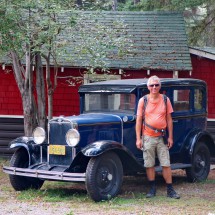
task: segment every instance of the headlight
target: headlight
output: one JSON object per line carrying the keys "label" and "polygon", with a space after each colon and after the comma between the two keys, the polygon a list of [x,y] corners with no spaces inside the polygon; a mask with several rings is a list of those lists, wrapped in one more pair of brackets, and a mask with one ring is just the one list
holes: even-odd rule
{"label": "headlight", "polygon": [[79,132],[75,129],[70,129],[66,134],[66,141],[69,146],[74,147],[78,144],[80,140],[80,136]]}
{"label": "headlight", "polygon": [[46,137],[46,135],[45,131],[42,127],[38,127],[34,129],[33,133],[33,137],[36,144],[42,144],[44,141]]}

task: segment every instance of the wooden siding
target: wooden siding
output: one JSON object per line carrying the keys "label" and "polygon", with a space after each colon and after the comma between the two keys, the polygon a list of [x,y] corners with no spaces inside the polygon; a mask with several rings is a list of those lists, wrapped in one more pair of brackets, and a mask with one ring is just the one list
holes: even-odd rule
{"label": "wooden siding", "polygon": [[[64,72],[60,72],[60,68],[58,74],[58,81],[56,90],[54,91],[53,102],[53,115],[56,116],[62,115],[66,116],[77,115],[80,113],[79,109],[79,105],[80,101],[79,98],[78,89],[81,83],[77,84],[71,85],[67,82],[72,80],[71,75],[74,77],[80,77],[85,70],[81,69],[69,68],[64,68]],[[0,115],[8,115],[12,116],[19,115],[19,116],[23,115],[22,102],[20,94],[15,80],[12,72],[7,73],[0,67]],[[121,74],[121,79],[130,78],[147,78],[152,75],[157,75],[161,78],[172,78],[172,71],[162,71],[164,70],[157,71],[151,70],[147,76],[147,70],[124,70],[125,75]],[[119,70],[112,70],[113,74],[119,75]],[[6,65],[6,70],[10,70],[12,71],[12,67]],[[51,74],[53,74],[53,70],[51,70]],[[187,71],[182,73],[188,73]]]}
{"label": "wooden siding", "polygon": [[14,139],[20,136],[23,136],[24,134],[23,118],[14,118],[0,117],[0,157],[10,157],[14,151],[9,149],[9,142]]}
{"label": "wooden siding", "polygon": [[207,84],[208,90],[208,118],[215,119],[215,92],[214,88],[215,78],[215,61],[210,59],[205,58],[201,58],[197,56],[193,55],[191,55],[192,62],[193,66],[192,78],[196,78],[204,80]]}

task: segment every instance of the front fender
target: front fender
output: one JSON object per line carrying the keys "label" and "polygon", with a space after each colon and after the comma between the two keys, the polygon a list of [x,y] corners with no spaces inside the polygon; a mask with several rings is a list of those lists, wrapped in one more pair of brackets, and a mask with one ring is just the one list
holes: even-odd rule
{"label": "front fender", "polygon": [[123,167],[125,173],[132,173],[141,172],[145,171],[145,169],[140,161],[138,161],[134,155],[123,145],[117,142],[109,140],[105,140],[101,141],[98,141],[91,144],[82,149],[81,152],[85,157],[91,157],[102,156],[102,154],[106,152],[111,151],[115,152],[119,157],[122,163]]}
{"label": "front fender", "polygon": [[35,142],[34,142],[32,137],[28,137],[22,136],[24,137],[19,137],[11,141],[9,144],[10,149],[23,148],[27,151],[29,159],[29,166],[31,163],[31,157],[32,151],[34,151],[35,146]]}
{"label": "front fender", "polygon": [[98,141],[91,144],[90,144],[80,151],[84,154],[84,155],[88,157],[92,157],[97,156],[105,152],[110,150],[117,149],[126,150],[126,148],[121,144],[117,142],[109,140],[104,140],[106,141]]}

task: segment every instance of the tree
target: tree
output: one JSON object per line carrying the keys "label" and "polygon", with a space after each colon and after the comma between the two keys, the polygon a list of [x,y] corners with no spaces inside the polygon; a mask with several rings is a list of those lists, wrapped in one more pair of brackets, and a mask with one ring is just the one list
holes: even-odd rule
{"label": "tree", "polygon": [[[87,14],[82,16],[80,10],[79,12],[64,10],[69,5],[75,4],[72,0],[64,2],[59,0],[30,0],[26,1],[18,0],[0,0],[1,7],[0,14],[0,56],[7,56],[12,61],[14,76],[22,98],[24,121],[25,136],[31,136],[32,132],[37,124],[45,128],[46,114],[46,98],[48,101],[48,119],[52,119],[53,105],[52,106],[54,89],[57,87],[57,73],[59,64],[59,60],[65,56],[71,62],[79,56],[87,56],[91,60],[87,65],[89,73],[94,73],[95,68],[100,68],[100,70],[107,73],[108,71],[105,61],[106,56],[110,54],[111,50],[115,50],[112,54],[122,56],[123,44],[123,40],[120,36],[121,34],[117,28],[105,28],[104,23],[91,20],[94,26],[90,27],[83,24],[88,20]],[[55,69],[54,82],[51,81],[50,68],[53,64]],[[63,33],[70,31],[67,38],[61,39]],[[45,62],[46,68],[44,81],[44,72],[42,66],[43,62]],[[79,6],[84,2],[78,1]],[[67,51],[69,45],[73,46]],[[36,71],[32,70],[35,66]],[[98,33],[95,38],[96,31]],[[108,34],[103,33],[108,31]],[[91,42],[96,40],[96,43]],[[96,28],[100,29],[99,32]]]}
{"label": "tree", "polygon": [[[45,93],[41,55],[45,58],[47,63],[46,70],[46,79],[48,91],[48,101],[52,95],[50,92],[51,85],[50,78],[50,67],[49,63],[51,54],[53,54],[52,46],[55,38],[59,31],[59,25],[54,19],[55,12],[59,8],[51,6],[55,1],[21,1],[17,0],[11,1],[7,1],[1,0],[1,20],[0,24],[1,30],[1,55],[6,54],[10,58],[12,62],[14,75],[21,94],[23,107],[25,136],[30,136],[33,130],[37,124],[45,128],[46,113],[45,106]],[[36,71],[36,86],[37,100],[36,102],[34,91],[35,88],[34,83],[35,74],[33,74],[33,65],[35,65]],[[25,63],[23,63],[24,57],[25,55]],[[49,115],[52,115],[51,111],[49,111]],[[49,107],[52,106],[50,102]],[[43,19],[40,19],[42,15]]]}

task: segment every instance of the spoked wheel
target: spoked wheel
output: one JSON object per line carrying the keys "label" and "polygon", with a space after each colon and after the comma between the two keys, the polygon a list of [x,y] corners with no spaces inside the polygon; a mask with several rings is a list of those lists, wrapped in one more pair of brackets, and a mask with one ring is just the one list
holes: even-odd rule
{"label": "spoked wheel", "polygon": [[192,159],[192,167],[186,169],[187,178],[189,182],[198,182],[206,180],[208,176],[210,169],[210,153],[208,148],[204,143],[200,142],[199,142],[195,148],[194,151]]}
{"label": "spoked wheel", "polygon": [[[26,177],[25,176],[9,175],[10,181],[11,184],[16,191],[20,191],[30,189],[40,189],[42,186],[44,182],[45,181],[36,178]],[[29,159],[28,154],[25,149],[21,149],[23,148],[16,150],[12,157],[10,162],[10,166],[12,167],[27,168],[28,166]]]}
{"label": "spoked wheel", "polygon": [[97,202],[103,200],[107,200],[117,195],[121,187],[123,178],[123,169],[121,161],[118,156],[114,153],[113,152],[110,152],[103,154],[98,157],[91,158],[88,164],[86,172],[86,187],[89,194],[92,199]]}

